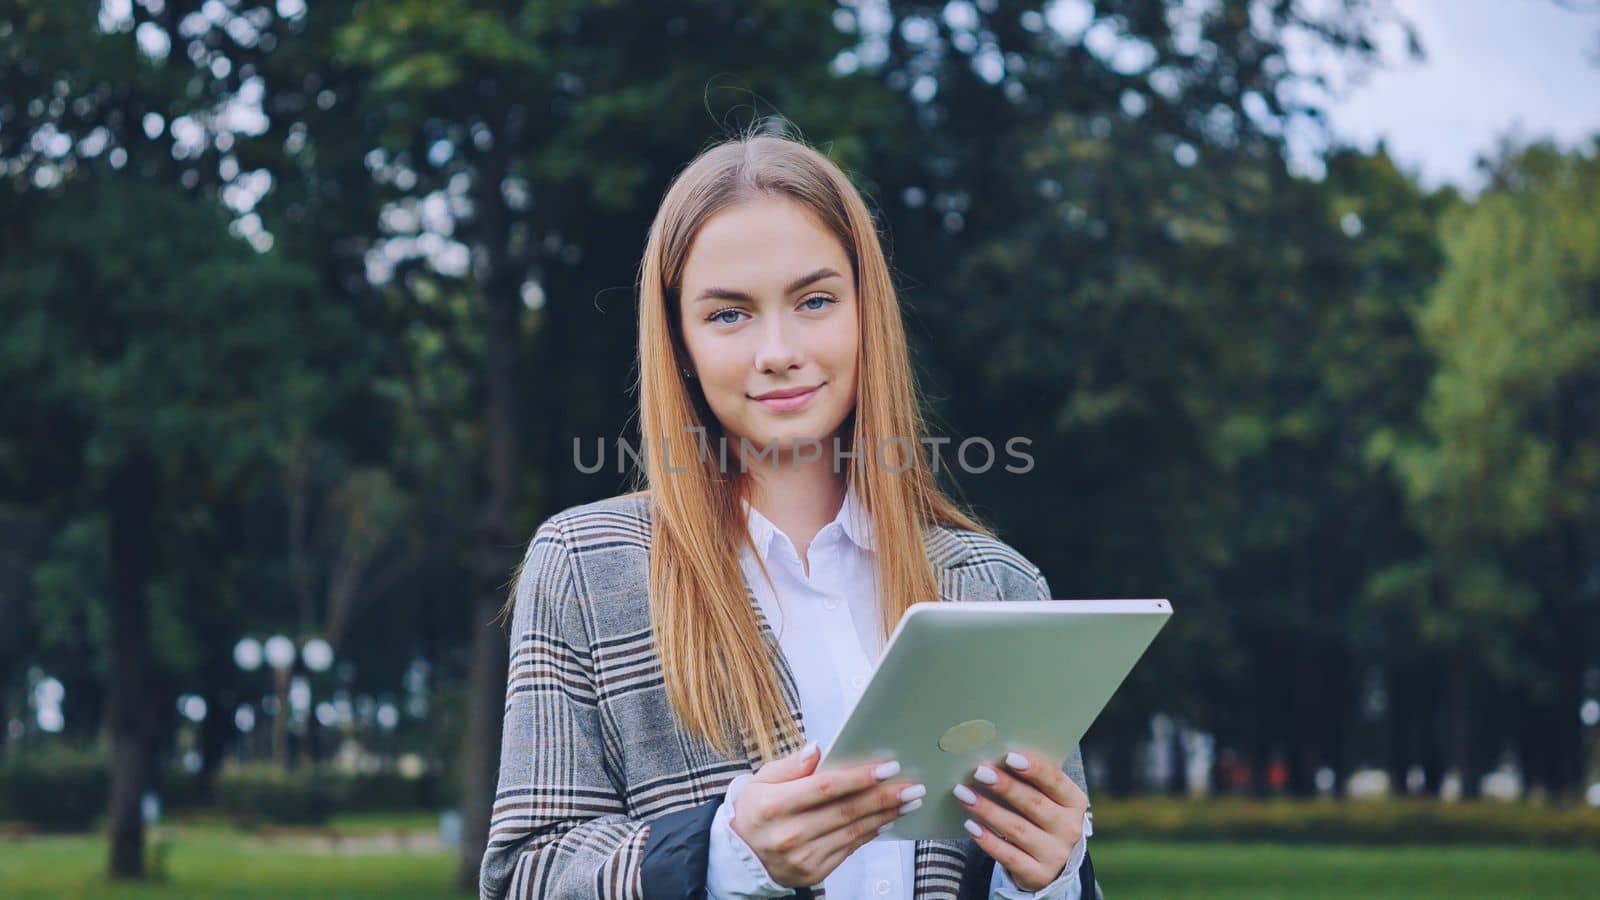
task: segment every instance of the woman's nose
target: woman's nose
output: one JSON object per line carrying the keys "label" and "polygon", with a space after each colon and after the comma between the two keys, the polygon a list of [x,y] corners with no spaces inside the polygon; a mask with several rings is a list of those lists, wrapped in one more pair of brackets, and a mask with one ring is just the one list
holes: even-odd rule
{"label": "woman's nose", "polygon": [[755,364],[761,371],[782,371],[795,365],[799,360],[801,355],[791,335],[787,331],[781,317],[770,319],[765,323],[756,355]]}

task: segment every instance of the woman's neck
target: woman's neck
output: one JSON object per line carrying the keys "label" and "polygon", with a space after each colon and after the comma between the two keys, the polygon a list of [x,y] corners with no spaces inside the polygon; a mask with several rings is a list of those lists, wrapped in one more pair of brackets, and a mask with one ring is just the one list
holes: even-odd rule
{"label": "woman's neck", "polygon": [[749,473],[748,498],[752,506],[788,536],[803,561],[807,558],[806,551],[817,532],[836,517],[843,503],[845,492],[845,483],[842,475],[833,471],[828,459],[824,458],[815,462],[808,462],[796,467],[788,460],[774,468],[753,467]]}

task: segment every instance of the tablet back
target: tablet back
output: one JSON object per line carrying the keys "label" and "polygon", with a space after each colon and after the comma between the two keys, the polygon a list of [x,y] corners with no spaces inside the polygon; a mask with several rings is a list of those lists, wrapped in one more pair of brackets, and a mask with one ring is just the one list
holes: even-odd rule
{"label": "tablet back", "polygon": [[871,678],[833,740],[825,742],[817,771],[897,758],[904,768],[896,778],[925,784],[929,792],[921,808],[899,819],[878,840],[954,839],[968,836],[961,825],[968,812],[950,793],[956,782],[975,784],[969,775],[979,763],[998,764],[1010,749],[1031,749],[1061,766],[1173,612],[1165,599],[1111,600],[992,601],[918,604],[908,611],[894,630]]}

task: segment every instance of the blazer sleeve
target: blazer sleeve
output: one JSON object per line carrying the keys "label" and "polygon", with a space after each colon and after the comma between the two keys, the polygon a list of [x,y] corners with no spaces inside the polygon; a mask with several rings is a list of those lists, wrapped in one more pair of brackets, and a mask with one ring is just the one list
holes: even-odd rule
{"label": "blazer sleeve", "polygon": [[628,817],[619,785],[604,762],[620,755],[608,752],[601,725],[590,650],[574,577],[571,553],[557,521],[543,523],[532,540],[516,580],[498,781],[485,854],[480,867],[480,897],[560,900],[639,900],[643,897],[642,865],[651,825]]}
{"label": "blazer sleeve", "polygon": [[[643,874],[644,900],[703,900],[710,895],[707,880],[712,850],[712,835],[719,812],[728,794],[689,809],[667,814],[651,821],[650,832],[644,852]],[[813,891],[807,887],[800,887],[782,895],[800,900],[813,900]]]}

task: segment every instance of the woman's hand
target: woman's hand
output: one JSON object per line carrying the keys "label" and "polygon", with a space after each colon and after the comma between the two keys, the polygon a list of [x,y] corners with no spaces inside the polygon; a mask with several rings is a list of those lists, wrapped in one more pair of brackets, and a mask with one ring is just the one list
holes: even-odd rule
{"label": "woman's hand", "polygon": [[735,801],[731,827],[756,854],[774,881],[788,888],[819,885],[846,857],[878,835],[880,828],[922,805],[925,787],[905,781],[889,781],[900,769],[898,762],[870,763],[812,774],[820,755],[813,744],[787,757],[765,763],[745,785]]}
{"label": "woman's hand", "polygon": [[979,766],[974,775],[978,792],[961,783],[954,788],[955,796],[974,816],[965,824],[977,844],[1004,869],[1019,889],[1036,892],[1058,878],[1082,836],[1088,797],[1063,771],[1035,753],[1008,753],[1005,766]]}

